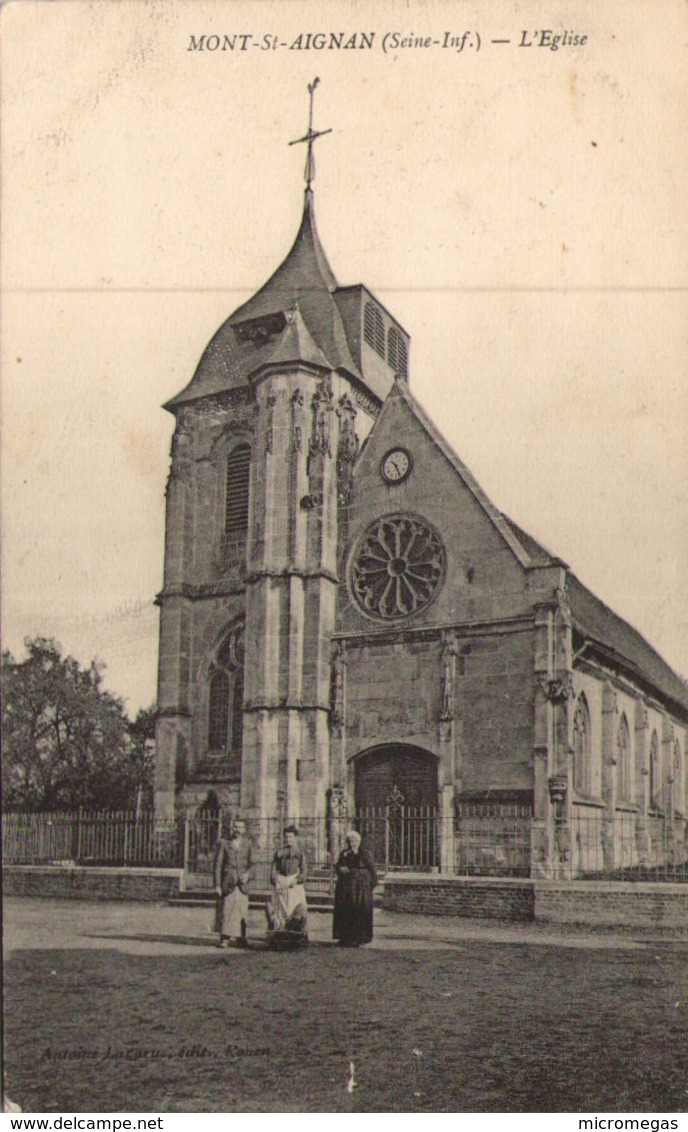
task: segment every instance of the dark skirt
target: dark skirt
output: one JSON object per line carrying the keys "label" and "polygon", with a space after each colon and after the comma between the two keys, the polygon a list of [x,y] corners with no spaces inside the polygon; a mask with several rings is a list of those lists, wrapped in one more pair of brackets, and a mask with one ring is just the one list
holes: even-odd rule
{"label": "dark skirt", "polygon": [[343,944],[369,943],[373,937],[373,888],[371,875],[366,869],[352,869],[348,874],[338,877],[336,884],[333,926],[333,937]]}

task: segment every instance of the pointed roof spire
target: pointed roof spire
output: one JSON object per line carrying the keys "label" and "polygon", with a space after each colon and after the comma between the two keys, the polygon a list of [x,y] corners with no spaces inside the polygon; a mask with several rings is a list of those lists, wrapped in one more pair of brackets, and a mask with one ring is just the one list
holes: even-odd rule
{"label": "pointed roof spire", "polygon": [[321,244],[316,227],[312,190],[307,187],[301,224],[291,249],[282,263],[258,292],[238,309],[228,320],[231,326],[279,311],[286,311],[298,307],[315,340],[328,358],[332,368],[344,367],[357,376],[361,374],[351,354],[339,311],[333,297],[338,285]]}
{"label": "pointed roof spire", "polygon": [[[313,112],[314,92],[320,81],[317,76],[307,87],[310,99],[308,130],[304,136],[289,143],[291,145],[304,143],[308,146],[304,177],[306,182],[303,216],[296,238],[286,258],[260,290],[231,316],[231,324],[278,310],[285,310],[297,304],[304,304],[306,308],[316,306],[322,316],[324,306],[334,306],[331,296],[338,285],[319,239],[315,221],[312,182],[315,175],[313,144],[315,140],[333,130],[317,131],[313,129]],[[339,350],[335,351],[334,364],[347,364],[352,360],[342,334]],[[323,304],[323,293],[329,293],[331,303]]]}
{"label": "pointed roof spire", "polygon": [[307,155],[304,175],[306,184],[306,194],[311,193],[311,185],[315,175],[315,169],[313,151],[313,143],[318,138],[332,132],[331,128],[320,131],[313,131],[313,112],[314,92],[320,81],[318,76],[308,86],[310,99],[309,108],[309,121],[307,133],[302,137],[288,143],[291,145],[305,143],[307,147]]}
{"label": "pointed roof spire", "polygon": [[230,317],[234,323],[275,311],[289,309],[297,302],[301,302],[324,292],[331,293],[337,286],[337,282],[320,242],[315,221],[312,190],[306,190],[304,208],[301,223],[293,244],[285,259],[265,284]]}
{"label": "pointed roof spire", "polygon": [[308,129],[305,135],[288,144],[306,143],[305,198],[300,226],[292,246],[285,259],[267,281],[223,323],[206,347],[191,381],[184,390],[165,405],[171,410],[187,402],[241,386],[266,366],[301,360],[324,369],[344,371],[367,388],[373,398],[381,402],[389,391],[390,383],[383,354],[381,364],[369,366],[365,374],[361,355],[362,329],[362,304],[370,293],[361,286],[340,289],[321,244],[316,227],[312,185],[314,177],[313,142],[331,130],[316,131],[313,127],[313,99],[319,78],[308,85],[310,100]]}

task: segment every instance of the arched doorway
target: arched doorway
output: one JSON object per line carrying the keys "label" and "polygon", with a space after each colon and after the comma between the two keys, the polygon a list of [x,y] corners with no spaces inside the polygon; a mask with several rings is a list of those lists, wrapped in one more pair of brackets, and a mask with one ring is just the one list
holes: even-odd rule
{"label": "arched doorway", "polygon": [[355,799],[357,824],[376,860],[385,868],[427,869],[438,865],[437,809],[438,799],[438,758],[428,751],[408,745],[390,743],[360,755],[355,761]]}

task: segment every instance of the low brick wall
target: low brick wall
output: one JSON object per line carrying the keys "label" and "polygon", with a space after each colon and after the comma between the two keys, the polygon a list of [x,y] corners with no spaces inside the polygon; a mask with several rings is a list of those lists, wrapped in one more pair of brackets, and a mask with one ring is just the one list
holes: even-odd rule
{"label": "low brick wall", "polygon": [[457,878],[453,877],[386,874],[382,903],[384,910],[430,915],[449,915],[518,921],[533,921],[535,913],[534,883],[528,879],[494,878]]}
{"label": "low brick wall", "polygon": [[386,910],[427,915],[448,915],[517,921],[533,921],[563,925],[668,929],[688,930],[688,885],[655,883],[575,882],[477,877],[421,876],[417,874],[388,874],[385,878],[382,905]]}
{"label": "low brick wall", "polygon": [[538,881],[535,885],[535,916],[538,921],[563,924],[617,927],[670,928],[688,929],[688,884],[589,882],[554,882]]}
{"label": "low brick wall", "polygon": [[3,869],[3,891],[5,895],[40,897],[63,899],[161,901],[179,893],[183,887],[183,871],[178,869],[96,868],[52,866],[6,865]]}
{"label": "low brick wall", "polygon": [[[388,874],[385,878],[381,904],[388,911],[419,914],[483,918],[526,922],[531,921],[564,925],[669,929],[688,931],[688,885],[655,883],[569,882],[503,878],[461,877],[409,874]],[[90,868],[80,867],[7,865],[3,869],[3,891],[5,895],[64,899],[162,901],[183,892],[184,871],[177,869]]]}

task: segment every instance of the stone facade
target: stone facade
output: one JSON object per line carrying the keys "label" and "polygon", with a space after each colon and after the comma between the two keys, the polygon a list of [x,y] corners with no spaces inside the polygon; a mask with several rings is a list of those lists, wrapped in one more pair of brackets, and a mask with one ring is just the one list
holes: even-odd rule
{"label": "stone facade", "polygon": [[566,566],[497,510],[409,392],[409,335],[364,286],[339,288],[319,241],[309,187],[301,227],[289,255],[264,287],[228,319],[210,342],[189,385],[166,406],[176,417],[168,485],[164,585],[161,594],[156,803],[161,814],[219,805],[256,822],[271,817],[318,821],[386,805],[389,796],[426,807],[441,818],[441,842],[434,861],[443,872],[455,869],[460,806],[465,802],[524,807],[532,818],[528,858],[533,876],[570,876],[580,872],[609,872],[656,860],[658,819],[676,861],[685,860],[687,687],[643,639],[585,589]]}

